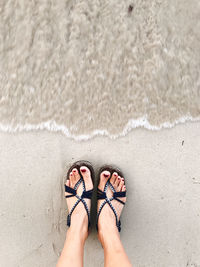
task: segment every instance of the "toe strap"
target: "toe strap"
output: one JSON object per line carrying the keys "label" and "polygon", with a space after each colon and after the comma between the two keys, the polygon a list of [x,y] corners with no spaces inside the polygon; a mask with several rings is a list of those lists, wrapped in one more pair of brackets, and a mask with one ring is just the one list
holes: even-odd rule
{"label": "toe strap", "polygon": [[97,199],[106,199],[106,197],[107,197],[105,192],[101,191],[98,187],[97,192]]}
{"label": "toe strap", "polygon": [[92,190],[84,191],[83,192],[81,198],[91,199],[92,198],[93,188]]}
{"label": "toe strap", "polygon": [[76,196],[76,190],[66,185],[65,186],[65,192],[72,194],[70,195],[64,196],[67,198]]}
{"label": "toe strap", "polygon": [[113,195],[114,198],[122,197],[126,197],[126,191],[124,192],[114,192]]}
{"label": "toe strap", "polygon": [[117,200],[119,202],[124,205],[125,205],[125,202],[119,199],[120,198],[126,197],[126,191],[124,192],[114,192],[113,195],[113,199]]}

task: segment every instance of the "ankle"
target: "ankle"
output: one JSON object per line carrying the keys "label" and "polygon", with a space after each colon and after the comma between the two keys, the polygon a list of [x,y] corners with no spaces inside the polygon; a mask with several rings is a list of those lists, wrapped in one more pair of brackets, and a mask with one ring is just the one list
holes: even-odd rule
{"label": "ankle", "polygon": [[67,236],[73,236],[74,238],[78,237],[76,238],[83,240],[84,242],[87,238],[88,234],[88,220],[87,216],[81,217],[75,214],[72,216],[71,223],[71,224],[67,232]]}
{"label": "ankle", "polygon": [[110,247],[114,248],[115,247],[114,244],[116,244],[121,243],[120,238],[120,236],[118,230],[116,226],[112,227],[114,226],[111,227],[107,225],[107,226],[104,227],[104,230],[101,226],[98,230],[98,237],[103,247],[103,248]]}

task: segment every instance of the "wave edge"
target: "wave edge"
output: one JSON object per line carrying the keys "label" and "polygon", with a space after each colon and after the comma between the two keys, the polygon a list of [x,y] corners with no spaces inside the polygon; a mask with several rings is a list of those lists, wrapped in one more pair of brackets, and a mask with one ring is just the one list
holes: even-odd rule
{"label": "wave edge", "polygon": [[194,117],[188,116],[182,117],[178,119],[171,123],[170,122],[166,122],[162,123],[158,126],[150,124],[146,116],[136,119],[130,119],[124,128],[120,133],[116,134],[110,134],[106,129],[102,130],[97,129],[97,130],[92,131],[91,134],[75,135],[70,133],[69,129],[64,125],[60,125],[55,122],[56,121],[49,121],[43,122],[39,124],[17,124],[16,126],[1,124],[0,122],[0,131],[5,132],[14,133],[19,132],[28,131],[47,130],[53,132],[61,132],[66,136],[77,141],[86,141],[95,137],[96,136],[106,136],[110,138],[111,139],[117,139],[117,138],[125,136],[134,129],[138,128],[142,128],[154,131],[158,131],[163,129],[167,129],[175,127],[178,124],[182,124],[188,122],[196,122],[200,121],[200,117]]}

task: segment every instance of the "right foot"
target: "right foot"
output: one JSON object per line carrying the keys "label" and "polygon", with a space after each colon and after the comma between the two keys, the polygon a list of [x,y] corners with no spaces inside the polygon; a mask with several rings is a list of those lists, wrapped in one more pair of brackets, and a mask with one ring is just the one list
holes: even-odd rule
{"label": "right foot", "polygon": [[[84,235],[88,235],[88,218],[87,213],[84,206],[82,202],[79,202],[79,203],[74,210],[71,216],[71,223],[70,228],[81,229],[81,231],[85,233]],[[80,171],[85,183],[86,191],[93,189],[93,182],[92,182],[90,169],[85,166],[80,166]],[[73,168],[69,175],[68,179],[66,181],[66,186],[70,187],[73,189],[81,177],[79,172],[77,168]],[[69,213],[77,200],[77,197],[73,196],[74,197],[66,198]],[[77,191],[77,195],[81,196],[83,191],[82,183],[78,186]],[[84,199],[90,211],[91,202],[91,199]],[[71,195],[71,193],[65,192],[65,196]]]}
{"label": "right foot", "polygon": [[[118,234],[118,230],[116,226],[116,219],[112,209],[111,208],[108,203],[106,203],[101,212],[98,219],[98,232],[100,241],[102,236],[105,231],[114,232]],[[103,192],[107,181],[110,179],[110,182],[114,188],[116,192],[125,192],[126,188],[124,182],[124,178],[119,176],[120,175],[116,172],[112,173],[112,177],[110,172],[106,170],[104,170],[100,175],[100,181],[98,187]],[[117,215],[119,221],[121,213],[123,209],[123,204],[114,199],[111,203],[116,211]],[[113,195],[113,193],[109,186],[106,193],[108,198],[111,198]],[[102,199],[98,200],[97,208],[98,212],[101,205],[104,201],[104,199]],[[120,201],[126,202],[126,197],[120,197]]]}

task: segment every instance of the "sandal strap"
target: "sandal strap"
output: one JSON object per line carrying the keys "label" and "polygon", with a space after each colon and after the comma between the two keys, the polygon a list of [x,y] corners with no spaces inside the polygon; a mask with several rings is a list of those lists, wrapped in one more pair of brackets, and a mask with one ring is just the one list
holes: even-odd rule
{"label": "sandal strap", "polygon": [[73,206],[70,212],[67,217],[67,226],[71,227],[70,226],[71,222],[71,216],[73,212],[76,207],[80,202],[81,201],[79,198]]}
{"label": "sandal strap", "polygon": [[106,199],[106,193],[102,191],[98,188],[97,191],[97,199]]}
{"label": "sandal strap", "polygon": [[97,214],[97,218],[96,225],[97,231],[98,229],[98,221],[100,214],[102,210],[106,203],[107,204],[108,204],[112,210],[115,216],[116,221],[116,225],[118,229],[119,233],[121,229],[119,226],[119,223],[117,215],[117,213],[111,202],[113,199],[114,198],[110,199],[107,198],[101,205]]}
{"label": "sandal strap", "polygon": [[[87,213],[88,219],[88,229],[90,226],[90,212],[87,204],[84,198],[89,199],[91,199],[93,191],[93,189],[91,190],[86,191],[85,187],[85,183],[82,176],[76,184],[74,188],[74,189],[70,187],[65,185],[65,192],[71,193],[71,195],[65,196],[67,198],[72,197],[76,197],[77,199],[77,200],[73,206],[67,217],[67,226],[70,226],[71,222],[71,217],[73,212],[79,203],[82,202]],[[82,183],[83,187],[83,192],[81,196],[77,195],[77,190],[78,186]]]}
{"label": "sandal strap", "polygon": [[[110,182],[110,179],[109,179],[106,184],[104,190],[105,191],[103,191],[98,188],[97,193],[97,198],[98,200],[103,199],[105,199],[104,203],[103,201],[102,203],[97,214],[96,227],[98,231],[98,221],[100,214],[102,210],[106,203],[107,204],[108,204],[112,210],[115,216],[116,220],[116,225],[118,229],[119,233],[121,230],[121,223],[118,219],[117,213],[111,202],[115,199],[116,200],[122,204],[125,205],[125,202],[124,202],[118,198],[124,197],[126,196],[126,192],[116,192],[116,191]],[[106,193],[109,186],[113,192],[113,197],[109,199]]]}
{"label": "sandal strap", "polygon": [[114,192],[113,197],[115,198],[122,197],[126,197],[126,191],[124,192]]}
{"label": "sandal strap", "polygon": [[125,205],[125,204],[126,203],[118,198],[126,197],[126,191],[124,192],[114,192],[113,197],[113,198],[122,204]]}
{"label": "sandal strap", "polygon": [[65,196],[67,198],[76,196],[76,190],[75,190],[72,188],[66,185],[65,186],[65,192],[70,193],[71,193],[71,195]]}
{"label": "sandal strap", "polygon": [[84,191],[83,192],[81,197],[83,198],[90,199],[92,198],[93,188],[92,190]]}
{"label": "sandal strap", "polygon": [[125,202],[124,202],[118,198],[115,198],[115,200],[119,202],[124,205],[125,205]]}

